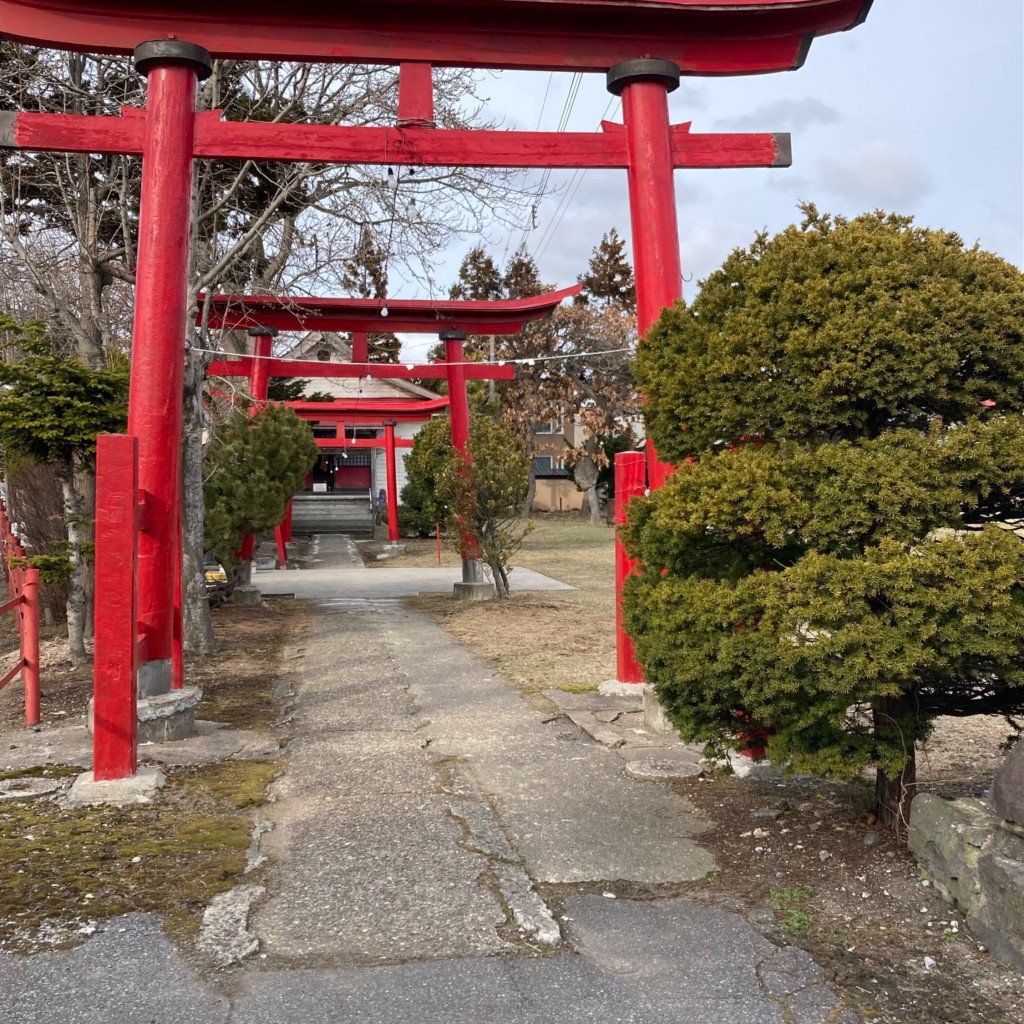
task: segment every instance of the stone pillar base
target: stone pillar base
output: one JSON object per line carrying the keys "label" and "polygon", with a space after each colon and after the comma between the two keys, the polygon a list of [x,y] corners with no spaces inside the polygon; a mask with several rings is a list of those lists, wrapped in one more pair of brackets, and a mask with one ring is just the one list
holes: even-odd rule
{"label": "stone pillar base", "polygon": [[76,778],[65,799],[66,806],[75,807],[100,804],[121,805],[150,803],[164,785],[166,780],[163,774],[154,767],[144,766],[138,768],[135,775],[116,780],[95,781],[91,771],[84,772]]}
{"label": "stone pillar base", "polygon": [[486,582],[456,582],[453,586],[453,596],[456,600],[465,601],[485,601],[494,598],[495,592],[493,585]]}
{"label": "stone pillar base", "polygon": [[645,726],[655,732],[675,734],[676,730],[667,718],[664,708],[660,703],[653,687],[649,684],[643,684],[643,710]]}
{"label": "stone pillar base", "polygon": [[247,605],[260,605],[262,597],[260,589],[253,584],[236,587],[231,596],[231,601],[236,604]]}
{"label": "stone pillar base", "polygon": [[[153,697],[140,697],[137,703],[138,725],[138,743],[150,742],[157,743],[187,739],[195,735],[195,708],[203,692],[195,687],[186,687]],[[87,717],[87,731],[91,736],[93,729],[93,700],[89,701]]]}

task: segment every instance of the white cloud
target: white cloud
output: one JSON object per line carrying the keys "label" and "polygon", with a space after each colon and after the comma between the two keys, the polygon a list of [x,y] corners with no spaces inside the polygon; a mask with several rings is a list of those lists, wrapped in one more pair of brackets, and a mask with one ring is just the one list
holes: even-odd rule
{"label": "white cloud", "polygon": [[825,188],[841,198],[872,208],[887,208],[906,207],[916,203],[932,189],[933,179],[931,172],[917,157],[882,140],[874,140],[842,158],[825,157],[818,160],[817,167],[820,181]]}
{"label": "white cloud", "polygon": [[760,106],[750,113],[737,117],[716,119],[717,126],[725,129],[744,131],[768,131],[799,130],[818,124],[827,125],[839,123],[843,118],[835,108],[813,97],[791,99],[781,99]]}

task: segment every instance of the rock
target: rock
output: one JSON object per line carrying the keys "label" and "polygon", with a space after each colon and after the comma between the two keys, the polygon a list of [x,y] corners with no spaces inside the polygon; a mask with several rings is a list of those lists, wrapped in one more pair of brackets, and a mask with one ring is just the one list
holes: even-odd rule
{"label": "rock", "polygon": [[809,826],[809,830],[813,832],[819,831],[822,827],[823,822],[819,821],[815,821]]}
{"label": "rock", "polygon": [[631,777],[642,780],[665,780],[697,777],[703,774],[703,769],[699,764],[679,759],[646,759],[628,762],[625,766],[625,773]]}
{"label": "rock", "polygon": [[1007,757],[997,773],[991,791],[991,800],[996,811],[1003,819],[1024,826],[1024,744],[1017,743]]}
{"label": "rock", "polygon": [[880,846],[883,842],[883,837],[878,834],[873,832],[869,832],[864,835],[863,840],[863,845],[870,847]]}
{"label": "rock", "polygon": [[0,801],[36,798],[56,792],[61,786],[60,780],[35,777],[25,777],[0,781]]}
{"label": "rock", "polygon": [[935,887],[946,899],[956,903],[964,915],[966,924],[996,957],[1024,971],[1024,838],[1015,826],[1005,823],[986,801],[970,798],[947,801],[931,794],[920,794],[912,801],[908,843],[923,872],[929,875]]}
{"label": "rock", "polygon": [[828,851],[822,849],[819,853],[819,858],[822,863],[826,862],[832,858],[832,854]]}
{"label": "rock", "polygon": [[248,921],[251,904],[265,894],[265,888],[255,885],[241,885],[214,897],[204,913],[197,947],[217,966],[224,967],[240,961],[258,950],[260,942],[249,930]]}
{"label": "rock", "polygon": [[782,809],[776,808],[760,808],[750,813],[752,818],[766,820],[778,820],[784,813]]}

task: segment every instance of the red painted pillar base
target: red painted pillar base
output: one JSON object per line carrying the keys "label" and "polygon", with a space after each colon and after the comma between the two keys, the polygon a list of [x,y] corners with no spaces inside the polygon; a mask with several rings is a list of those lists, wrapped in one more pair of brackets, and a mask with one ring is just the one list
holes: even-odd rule
{"label": "red painted pillar base", "polygon": [[615,542],[616,576],[616,676],[619,683],[644,683],[643,670],[636,658],[632,639],[623,627],[622,600],[625,581],[635,568],[636,562],[628,557],[618,533],[618,527],[626,523],[629,502],[633,497],[644,494],[646,489],[646,460],[643,452],[622,452],[615,455],[616,538]]}

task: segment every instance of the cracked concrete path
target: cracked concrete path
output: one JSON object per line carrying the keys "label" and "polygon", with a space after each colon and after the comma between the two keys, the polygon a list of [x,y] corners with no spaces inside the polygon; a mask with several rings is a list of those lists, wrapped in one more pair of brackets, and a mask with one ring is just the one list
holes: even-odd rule
{"label": "cracked concrete path", "polygon": [[[321,546],[328,568],[309,584],[315,611],[309,632],[296,638],[283,664],[295,686],[295,708],[285,770],[258,825],[258,854],[271,856],[264,898],[254,903],[238,948],[258,939],[258,954],[231,968],[173,950],[153,917],[134,915],[101,923],[97,935],[76,949],[23,958],[0,953],[3,1024],[43,1022],[153,1024],[536,1024],[858,1024],[802,950],[777,946],[737,914],[680,899],[645,901],[576,894],[574,884],[614,894],[617,883],[686,883],[714,869],[699,835],[707,826],[684,800],[662,786],[629,778],[623,758],[563,717],[537,712],[489,663],[478,661],[427,618],[402,606],[397,591],[359,597],[357,576],[388,577],[397,570],[362,570],[342,540]],[[306,587],[302,570],[275,575],[295,593]]]}

